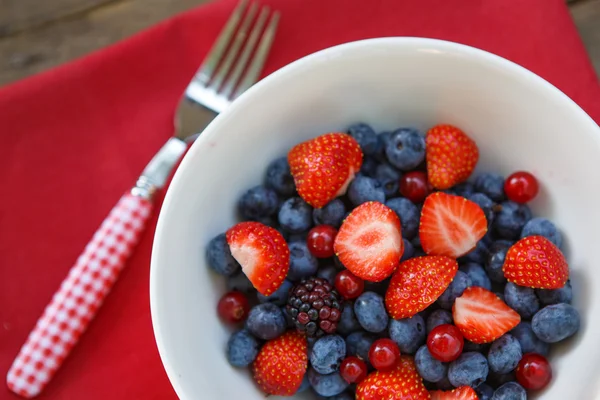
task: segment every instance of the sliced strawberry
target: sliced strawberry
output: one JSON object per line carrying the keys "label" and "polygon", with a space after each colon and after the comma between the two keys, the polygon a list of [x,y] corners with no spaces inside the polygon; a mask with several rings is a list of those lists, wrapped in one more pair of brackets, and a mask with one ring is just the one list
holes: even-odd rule
{"label": "sliced strawberry", "polygon": [[478,400],[479,398],[477,394],[474,389],[469,386],[462,386],[450,391],[438,391],[440,390],[430,392],[431,396],[431,400]]}
{"label": "sliced strawberry", "polygon": [[430,396],[423,383],[422,379],[417,372],[412,357],[408,356],[401,356],[401,360],[397,368],[387,372],[376,371],[371,373],[362,381],[357,385],[356,394],[356,398],[362,400],[385,400],[389,399],[410,400],[429,400]]}
{"label": "sliced strawberry", "polygon": [[429,255],[443,255],[455,258],[461,257],[475,248],[478,241],[486,234],[488,224],[483,210],[475,203],[460,196],[451,195],[441,192],[437,192],[427,196],[422,209],[419,232],[422,248]]}
{"label": "sliced strawberry", "polygon": [[363,155],[357,141],[349,135],[344,133],[329,133],[294,146],[288,153],[288,160],[298,193],[306,202],[316,208],[321,208],[336,197],[344,194],[350,182],[361,168]]}
{"label": "sliced strawberry", "polygon": [[451,125],[437,125],[430,129],[426,135],[426,158],[428,178],[432,186],[440,190],[447,189],[459,183],[466,181],[472,173],[478,161],[479,153],[476,143],[461,130]]}
{"label": "sliced strawberry", "polygon": [[302,382],[308,365],[307,348],[307,342],[306,337],[295,331],[289,331],[281,336],[268,342],[262,347],[255,360],[252,367],[255,381],[264,392],[269,395],[290,396],[297,392]]}
{"label": "sliced strawberry", "polygon": [[385,300],[386,307],[392,318],[399,319],[411,317],[428,307],[443,293],[452,281],[458,269],[458,264],[455,259],[444,256],[423,256],[410,259],[401,263],[392,277],[386,293]]}
{"label": "sliced strawberry", "polygon": [[290,259],[289,250],[284,238],[277,230],[257,222],[243,222],[235,225],[227,231],[226,236],[232,255],[241,266],[244,273],[260,293],[267,296],[277,290],[283,282],[288,272]]}
{"label": "sliced strawberry", "polygon": [[520,240],[509,249],[506,255],[503,267],[504,276],[511,282],[521,286],[542,289],[558,289],[563,287],[566,283],[569,277],[569,266],[561,250],[546,238],[542,236],[529,236]]}
{"label": "sliced strawberry", "polygon": [[378,282],[384,280],[395,270],[404,251],[401,230],[400,220],[395,212],[380,202],[366,202],[356,208],[347,216],[339,230],[334,242],[334,251],[343,265],[355,275],[367,281]]}
{"label": "sliced strawberry", "polygon": [[474,286],[466,289],[461,296],[456,299],[453,308],[453,317],[455,325],[459,328],[464,337],[472,342],[480,344],[492,342],[518,325],[521,319],[518,313],[505,304],[497,295],[481,287]]}

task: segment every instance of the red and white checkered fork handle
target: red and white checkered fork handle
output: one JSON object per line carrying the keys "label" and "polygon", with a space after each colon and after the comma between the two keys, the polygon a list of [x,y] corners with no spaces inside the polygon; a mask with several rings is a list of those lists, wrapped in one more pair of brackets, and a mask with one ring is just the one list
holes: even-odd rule
{"label": "red and white checkered fork handle", "polygon": [[152,210],[152,203],[147,199],[127,193],[123,196],[104,221],[84,250],[57,291],[17,356],[7,375],[7,383],[10,390],[23,397],[30,398],[39,394],[51,379],[98,311],[139,239]]}

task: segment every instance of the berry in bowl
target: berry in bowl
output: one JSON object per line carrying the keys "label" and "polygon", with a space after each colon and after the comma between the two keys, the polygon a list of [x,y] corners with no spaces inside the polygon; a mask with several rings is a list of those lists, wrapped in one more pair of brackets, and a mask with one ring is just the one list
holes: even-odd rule
{"label": "berry in bowl", "polygon": [[293,63],[259,83],[209,126],[185,157],[167,193],[158,224],[151,268],[151,307],[157,343],[167,373],[180,399],[256,399],[294,396],[299,399],[526,399],[590,398],[595,393],[594,378],[600,374],[596,341],[600,325],[592,316],[600,307],[592,289],[600,280],[593,268],[600,260],[594,249],[595,226],[600,225],[600,213],[593,200],[600,194],[593,172],[600,167],[600,131],[597,125],[567,97],[539,77],[503,59],[469,47],[430,39],[390,38],[357,42],[325,50]]}

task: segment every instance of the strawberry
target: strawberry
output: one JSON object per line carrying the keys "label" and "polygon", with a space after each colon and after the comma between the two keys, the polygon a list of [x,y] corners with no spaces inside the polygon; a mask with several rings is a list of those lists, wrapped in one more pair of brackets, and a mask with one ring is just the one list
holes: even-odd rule
{"label": "strawberry", "polygon": [[394,369],[386,372],[375,371],[371,373],[362,381],[357,385],[356,396],[357,400],[385,400],[389,399],[408,400],[429,400],[430,396],[423,383],[422,379],[417,372],[412,357],[408,356],[401,356],[400,364]]}
{"label": "strawberry", "polygon": [[388,277],[397,267],[404,250],[402,241],[400,220],[393,210],[379,202],[366,202],[357,207],[347,216],[339,230],[334,242],[334,251],[343,265],[355,275],[367,281],[378,282]]}
{"label": "strawberry", "polygon": [[466,289],[461,296],[456,299],[453,308],[453,313],[454,323],[459,329],[465,338],[475,343],[480,344],[492,342],[518,325],[521,319],[518,313],[505,304],[498,296],[483,288],[474,286]]}
{"label": "strawberry", "polygon": [[391,317],[395,319],[399,319],[411,317],[429,306],[443,293],[452,281],[458,269],[458,264],[456,260],[445,256],[423,256],[410,259],[401,263],[392,277],[386,293],[385,300],[386,307]]}
{"label": "strawberry", "polygon": [[474,389],[469,386],[462,386],[450,391],[440,391],[438,390],[430,392],[431,396],[431,400],[478,400],[479,398],[477,394]]}
{"label": "strawberry", "polygon": [[289,396],[293,395],[299,389],[305,374],[308,362],[307,351],[307,342],[306,337],[295,331],[289,331],[278,338],[269,341],[262,347],[255,360],[252,367],[255,381],[264,392],[270,395]]}
{"label": "strawberry", "polygon": [[529,236],[520,240],[509,249],[506,255],[503,267],[504,276],[511,282],[521,286],[542,289],[558,289],[563,287],[566,283],[569,277],[569,268],[566,259],[560,250],[551,242],[543,236]]}
{"label": "strawberry", "polygon": [[422,248],[429,255],[444,255],[450,257],[457,258],[466,254],[476,247],[477,242],[486,234],[488,224],[483,210],[475,203],[460,196],[451,195],[441,192],[436,192],[427,197],[422,208],[419,231]]}
{"label": "strawberry", "polygon": [[296,145],[288,152],[288,160],[298,193],[307,203],[316,208],[321,208],[336,197],[344,194],[350,182],[361,168],[363,155],[357,141],[349,135],[344,133],[329,133]]}
{"label": "strawberry", "polygon": [[428,177],[429,181],[433,187],[441,190],[449,188],[459,183],[466,181],[472,173],[478,161],[479,153],[476,143],[461,130],[451,125],[437,125],[430,129],[426,135],[426,158]]}
{"label": "strawberry", "polygon": [[226,238],[232,255],[241,266],[244,273],[261,294],[268,296],[278,289],[283,282],[288,272],[290,259],[289,250],[284,238],[277,230],[257,222],[243,222],[235,225],[227,231]]}

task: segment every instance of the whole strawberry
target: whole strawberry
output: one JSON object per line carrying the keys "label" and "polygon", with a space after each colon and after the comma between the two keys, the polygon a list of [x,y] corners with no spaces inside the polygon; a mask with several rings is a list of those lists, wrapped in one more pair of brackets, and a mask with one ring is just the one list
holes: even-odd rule
{"label": "whole strawberry", "polygon": [[280,287],[288,273],[290,260],[289,248],[283,236],[275,229],[257,222],[243,222],[235,225],[227,231],[226,238],[232,255],[241,266],[244,273],[261,294],[268,296],[274,292]]}
{"label": "whole strawberry", "polygon": [[347,188],[354,175],[361,169],[363,155],[357,141],[349,135],[344,133],[329,133],[294,146],[288,153],[288,160],[298,193],[307,203],[316,208],[321,208],[338,196],[345,194]]}
{"label": "whole strawberry", "polygon": [[551,242],[543,236],[529,236],[520,240],[509,249],[506,255],[503,267],[504,276],[510,281],[520,286],[524,286],[539,289],[558,289],[564,287],[569,277],[569,269],[567,261],[561,251]]}
{"label": "whole strawberry", "polygon": [[409,400],[429,400],[430,396],[423,383],[422,379],[417,372],[412,357],[408,356],[402,356],[399,365],[393,370],[385,372],[376,371],[371,373],[357,385],[356,396],[356,400],[386,400],[390,399]]}
{"label": "whole strawberry", "polygon": [[270,395],[289,396],[293,395],[297,391],[301,384],[305,374],[308,362],[307,351],[307,342],[306,337],[294,331],[290,331],[277,338],[269,341],[262,348],[252,366],[255,381],[264,392]]}
{"label": "whole strawberry", "polygon": [[466,181],[472,173],[478,161],[479,153],[476,143],[458,128],[451,125],[437,125],[430,129],[426,135],[426,158],[428,177],[430,183],[433,187],[441,190],[449,188],[459,183]]}
{"label": "whole strawberry", "polygon": [[401,263],[392,277],[386,293],[385,300],[386,307],[391,317],[395,319],[409,318],[422,311],[435,301],[446,289],[453,279],[458,269],[458,264],[455,259],[444,256],[423,256],[410,259]]}

